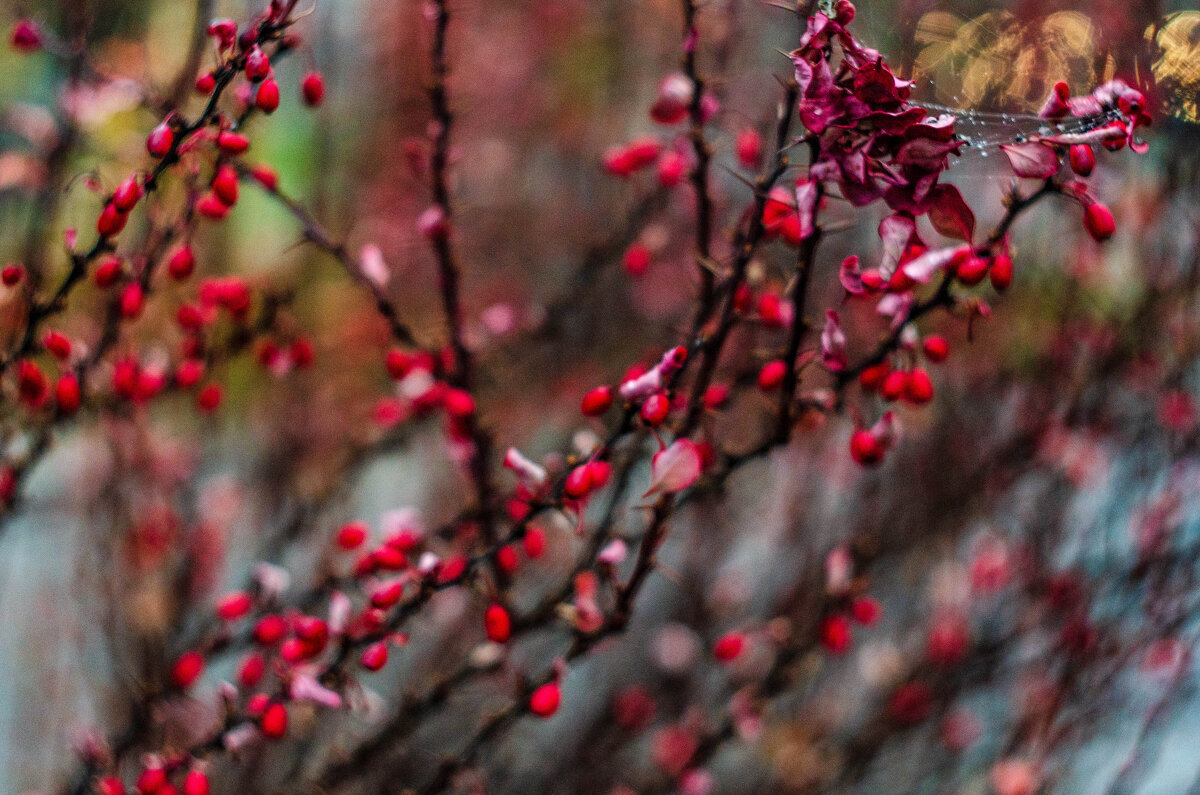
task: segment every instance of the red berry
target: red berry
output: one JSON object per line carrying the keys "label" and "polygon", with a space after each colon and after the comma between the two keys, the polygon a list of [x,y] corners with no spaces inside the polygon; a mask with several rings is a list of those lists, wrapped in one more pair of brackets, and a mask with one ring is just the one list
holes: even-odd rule
{"label": "red berry", "polygon": [[174,133],[167,123],[163,122],[153,129],[147,139],[146,145],[148,153],[153,157],[157,159],[163,158],[170,152],[174,139]]}
{"label": "red berry", "polygon": [[763,325],[769,328],[780,328],[783,324],[782,302],[780,296],[772,291],[761,295],[758,304],[758,314]]}
{"label": "red berry", "polygon": [[249,717],[259,718],[263,715],[270,704],[270,697],[267,693],[258,692],[250,696],[247,700],[245,712]]}
{"label": "red berry", "polygon": [[196,405],[203,412],[210,413],[216,410],[219,406],[223,397],[223,392],[222,387],[218,384],[209,384],[202,388],[196,396]]}
{"label": "red berry", "polygon": [[761,369],[758,375],[758,386],[761,391],[768,392],[774,390],[783,382],[787,369],[786,364],[781,360],[773,360],[766,363]]}
{"label": "red berry", "polygon": [[24,276],[25,272],[23,266],[15,264],[8,264],[0,272],[0,280],[6,286],[10,287],[14,286],[20,282]]}
{"label": "red berry", "polygon": [[16,476],[15,472],[11,466],[6,465],[0,468],[0,503],[7,504],[11,504],[16,490]]}
{"label": "red berry", "polygon": [[277,739],[283,737],[287,730],[288,716],[286,708],[282,704],[274,703],[267,707],[260,720],[260,727],[264,736],[273,739]]}
{"label": "red berry", "polygon": [[211,94],[215,88],[216,83],[215,78],[211,73],[205,73],[197,76],[194,86],[196,93],[206,96]]}
{"label": "red berry", "polygon": [[361,546],[366,540],[368,533],[368,527],[365,522],[358,521],[348,523],[339,529],[336,538],[336,542],[338,546],[345,550],[352,550]]}
{"label": "red berry", "polygon": [[836,614],[825,617],[821,625],[820,632],[820,641],[830,653],[839,655],[845,653],[850,647],[852,640],[852,631],[850,622],[844,615]]}
{"label": "red berry", "polygon": [[180,281],[186,280],[194,271],[195,261],[193,250],[187,245],[183,245],[174,253],[168,263],[168,272],[173,279]]}
{"label": "red berry", "polygon": [[401,549],[391,545],[386,545],[372,552],[372,558],[376,567],[381,570],[400,571],[407,567],[408,563],[407,557]]}
{"label": "red berry", "polygon": [[185,388],[190,388],[199,382],[203,376],[205,371],[205,366],[202,360],[188,358],[182,361],[176,369],[175,378],[175,383],[179,386]]}
{"label": "red berry", "polygon": [[191,770],[184,779],[183,790],[183,795],[209,795],[210,791],[210,784],[207,775],[201,771],[197,770]]}
{"label": "red berry", "polygon": [[854,599],[851,604],[851,613],[855,621],[865,626],[870,626],[876,623],[880,616],[882,610],[879,602],[875,599],[869,596]]}
{"label": "red berry", "polygon": [[97,220],[97,231],[103,237],[111,237],[120,233],[126,225],[127,219],[127,214],[122,212],[112,203],[107,203],[103,209]]}
{"label": "red berry", "polygon": [[323,620],[314,616],[302,616],[294,623],[294,631],[299,638],[307,642],[311,642],[317,645],[323,645],[328,638],[329,630],[327,623]]}
{"label": "red berry", "polygon": [[1013,276],[1013,262],[1010,256],[1004,252],[1000,252],[994,259],[989,275],[992,286],[999,292],[1006,290],[1011,284]]}
{"label": "red berry", "polygon": [[68,358],[71,351],[71,344],[69,339],[63,334],[55,330],[49,330],[43,338],[43,345],[47,351],[60,360],[64,360]]}
{"label": "red berry", "polygon": [[439,241],[446,240],[451,234],[452,226],[444,208],[440,205],[436,204],[426,208],[418,217],[416,223],[419,232],[427,239],[433,241]]}
{"label": "red berry", "polygon": [[1087,177],[1092,173],[1096,162],[1094,153],[1090,145],[1084,144],[1075,144],[1070,147],[1069,152],[1069,158],[1072,170],[1081,177]]}
{"label": "red berry", "polygon": [[180,327],[186,330],[193,331],[201,329],[205,322],[204,313],[199,307],[194,304],[187,303],[180,306],[177,311],[176,320]]}
{"label": "red berry", "polygon": [[227,154],[238,155],[247,151],[250,145],[249,139],[240,134],[228,131],[222,131],[217,138],[217,143],[220,149]]}
{"label": "red berry", "polygon": [[235,591],[224,596],[217,602],[216,613],[222,619],[228,621],[234,621],[247,615],[253,606],[253,600],[249,593],[242,591]]}
{"label": "red berry", "polygon": [[871,466],[881,462],[883,455],[882,446],[875,436],[866,430],[860,429],[852,434],[850,442],[850,450],[852,458],[859,464],[865,466]]}
{"label": "red berry", "polygon": [[670,410],[670,400],[662,393],[655,393],[646,399],[641,408],[641,416],[650,425],[655,426],[661,423],[667,416]]}
{"label": "red berry", "polygon": [[745,314],[750,311],[753,299],[752,289],[744,283],[739,285],[735,291],[733,305],[735,311],[740,314]]}
{"label": "red berry", "polygon": [[118,186],[112,197],[112,203],[121,213],[128,213],[144,195],[144,189],[136,175],[131,175]]}
{"label": "red berry", "polygon": [[166,771],[162,766],[161,762],[157,761],[152,763],[148,762],[136,781],[136,788],[138,792],[148,795],[152,793],[156,795],[169,786]]}
{"label": "red berry", "polygon": [[171,674],[172,681],[179,689],[187,689],[199,678],[204,668],[204,661],[202,655],[195,651],[188,651],[181,655],[174,664]]}
{"label": "red berry", "polygon": [[704,405],[706,409],[713,411],[718,409],[725,404],[729,397],[729,386],[722,384],[713,384],[706,389],[702,399]]}
{"label": "red berry", "polygon": [[891,373],[891,366],[886,360],[877,364],[864,368],[860,374],[859,378],[859,382],[862,388],[867,391],[875,391],[880,389],[888,375]]}
{"label": "red berry", "polygon": [[207,28],[207,34],[212,37],[217,39],[218,45],[221,50],[226,50],[232,47],[237,38],[238,31],[236,22],[230,19],[217,19],[210,22]]}
{"label": "red berry", "polygon": [[382,630],[386,623],[387,613],[376,608],[370,608],[363,611],[361,618],[361,622],[364,630],[369,633],[376,633]]}
{"label": "red berry", "polygon": [[24,53],[29,53],[41,50],[43,43],[43,39],[41,31],[37,24],[31,20],[25,19],[15,22],[11,30],[10,40],[13,48]]}
{"label": "red berry", "polygon": [[926,644],[926,654],[929,660],[935,664],[943,666],[953,665],[963,659],[966,654],[969,641],[967,625],[963,621],[952,618],[938,620],[930,629]]}
{"label": "red berry", "polygon": [[918,367],[909,372],[906,383],[904,396],[907,401],[915,405],[923,405],[931,400],[934,392],[931,380],[927,372],[922,368]]}
{"label": "red berry", "polygon": [[937,363],[943,362],[949,356],[949,348],[948,343],[945,338],[939,335],[929,335],[923,341],[923,349],[925,357],[932,362]]}
{"label": "red berry", "polygon": [[583,499],[592,489],[591,472],[586,464],[575,467],[567,476],[565,480],[563,490],[566,495],[573,499]]}
{"label": "red berry", "polygon": [[1087,231],[1092,238],[1098,242],[1103,242],[1111,238],[1115,231],[1115,221],[1111,212],[1107,206],[1096,201],[1086,207],[1084,215],[1084,224]]}
{"label": "red berry", "polygon": [[891,292],[903,292],[912,288],[917,284],[905,273],[903,268],[897,268],[892,274],[886,284],[887,290]]}
{"label": "red berry", "polygon": [[460,581],[467,572],[467,560],[465,556],[458,555],[445,561],[438,572],[438,579],[439,583],[444,584],[452,583]]}
{"label": "red berry", "polygon": [[404,587],[404,581],[394,579],[383,583],[370,593],[370,603],[375,609],[386,610],[397,604],[403,595]]}
{"label": "red berry", "polygon": [[314,72],[310,72],[303,77],[301,84],[302,97],[305,104],[310,107],[316,107],[322,104],[324,98],[325,90],[324,80],[320,73]]}
{"label": "red berry", "polygon": [[394,379],[399,380],[405,377],[410,371],[415,363],[415,358],[411,355],[399,349],[393,349],[388,352],[385,360],[385,364],[390,376]]}
{"label": "red berry", "polygon": [[132,399],[136,393],[139,376],[139,364],[134,360],[127,358],[119,360],[114,366],[113,373],[113,389],[118,396],[125,399]]}
{"label": "red berry", "polygon": [[259,164],[250,167],[250,172],[253,178],[265,189],[272,192],[277,191],[278,181],[278,177],[274,170],[265,165]]}
{"label": "red berry", "polygon": [[587,393],[582,400],[581,411],[585,416],[596,417],[605,413],[613,403],[613,393],[611,388],[607,386],[599,386]]}
{"label": "red berry", "polygon": [[265,646],[273,645],[282,639],[287,630],[286,621],[279,615],[271,614],[262,617],[256,623],[252,634],[256,643]]}
{"label": "red berry", "polygon": [[515,548],[511,545],[506,545],[499,548],[495,555],[495,563],[498,569],[506,575],[510,576],[515,573],[519,565],[519,559]]}
{"label": "red berry", "polygon": [[535,715],[544,718],[553,715],[558,709],[561,699],[560,689],[557,683],[553,682],[541,686],[534,690],[530,697],[529,704],[530,711]]}
{"label": "red berry", "polygon": [[671,149],[662,154],[657,163],[657,176],[660,186],[668,188],[678,185],[685,179],[687,168],[687,160],[679,153]]}
{"label": "red berry", "polygon": [[140,282],[132,281],[124,286],[119,300],[121,316],[128,320],[133,320],[140,316],[144,305],[144,292]]}
{"label": "red berry", "polygon": [[747,168],[757,168],[760,163],[762,155],[762,139],[759,133],[752,129],[748,128],[741,130],[736,139],[736,152],[739,162]]}
{"label": "red berry", "polygon": [[957,280],[967,286],[973,286],[981,283],[988,273],[989,262],[985,257],[971,256],[958,266],[956,273]]}
{"label": "red berry", "polygon": [[44,403],[48,395],[49,387],[48,381],[45,375],[35,362],[28,360],[21,360],[18,364],[17,370],[18,390],[21,401],[31,408],[40,408]]}
{"label": "red berry", "polygon": [[360,659],[361,666],[370,671],[378,671],[386,665],[389,655],[389,649],[386,641],[378,641],[368,646],[363,652]]}
{"label": "red berry", "polygon": [[543,532],[539,527],[531,526],[526,529],[522,542],[525,553],[530,559],[537,559],[545,552],[545,537]]}
{"label": "red berry", "polygon": [[612,471],[611,466],[607,461],[599,460],[594,460],[585,465],[587,468],[592,490],[596,490],[601,488],[607,483]]}
{"label": "red berry", "polygon": [[505,643],[511,635],[511,619],[508,612],[502,605],[493,603],[485,610],[484,623],[486,635],[490,641],[497,643]]}
{"label": "red berry", "polygon": [[120,278],[122,271],[122,264],[119,258],[114,257],[105,260],[98,265],[93,275],[94,283],[101,288],[106,288],[112,285]]}
{"label": "red berry", "polygon": [[269,78],[262,82],[256,95],[255,102],[256,106],[266,114],[271,114],[277,109],[280,103],[280,91],[277,82],[273,79]]}
{"label": "red berry", "polygon": [[81,405],[81,389],[78,379],[74,373],[69,372],[62,375],[57,382],[55,390],[55,398],[60,414],[69,415],[75,413]]}
{"label": "red berry", "polygon": [[718,661],[725,662],[733,661],[741,655],[745,647],[745,636],[739,632],[730,632],[721,637],[714,646],[713,651],[713,655]]}
{"label": "red berry", "polygon": [[473,415],[476,407],[474,400],[470,393],[458,388],[450,388],[443,395],[443,406],[449,416],[459,419],[464,419]]}
{"label": "red berry", "polygon": [[246,55],[245,68],[246,77],[253,82],[259,82],[266,78],[270,71],[270,62],[267,56],[258,45],[254,45]]}
{"label": "red berry", "polygon": [[292,361],[295,366],[300,369],[304,369],[312,365],[315,358],[315,350],[312,341],[304,337],[300,337],[293,341],[289,350]]}
{"label": "red berry", "polygon": [[881,395],[885,401],[893,401],[898,399],[905,393],[908,379],[908,375],[905,371],[897,370],[893,370],[885,377],[880,388]]}
{"label": "red berry", "polygon": [[624,268],[631,277],[637,278],[643,276],[648,270],[651,263],[651,252],[644,244],[634,243],[625,252],[622,262]]}
{"label": "red berry", "polygon": [[883,289],[887,284],[877,269],[869,269],[862,272],[861,278],[864,287],[869,292],[875,292]]}
{"label": "red berry", "polygon": [[660,124],[675,124],[687,117],[695,89],[694,82],[681,73],[673,73],[664,78],[659,87],[658,96],[650,111],[650,117]]}
{"label": "red berry", "polygon": [[219,197],[212,193],[208,193],[201,197],[196,203],[195,208],[202,215],[208,218],[218,221],[223,220],[227,214],[229,207]]}
{"label": "red berry", "polygon": [[212,189],[214,194],[227,206],[231,207],[235,205],[238,199],[239,188],[237,171],[230,165],[224,164],[217,171],[212,182]]}

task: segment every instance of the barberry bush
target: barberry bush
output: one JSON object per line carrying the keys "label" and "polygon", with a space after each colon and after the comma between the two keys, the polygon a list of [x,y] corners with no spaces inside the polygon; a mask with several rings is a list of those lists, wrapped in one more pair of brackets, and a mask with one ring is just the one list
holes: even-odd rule
{"label": "barberry bush", "polygon": [[[58,3],[12,14],[1,156],[0,521],[11,632],[2,658],[13,684],[3,787],[79,793],[394,792],[1131,792],[1143,783],[1187,788],[1197,764],[1177,746],[1193,680],[1197,412],[1190,388],[1198,339],[1195,162],[1180,152],[1195,129],[1170,119],[1150,150],[1152,97],[1115,61],[1083,76],[1046,66],[1024,72],[1031,105],[987,116],[934,103],[928,54],[912,50],[942,17],[891,23],[849,3],[518,3],[308,4],[279,0],[246,8],[197,3]],[[1137,47],[1164,47],[1155,29]]]}

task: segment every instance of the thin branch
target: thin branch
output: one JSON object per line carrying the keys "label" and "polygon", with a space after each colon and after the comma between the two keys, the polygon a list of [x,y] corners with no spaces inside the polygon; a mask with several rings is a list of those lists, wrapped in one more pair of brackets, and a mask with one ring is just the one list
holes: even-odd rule
{"label": "thin branch", "polygon": [[701,280],[701,292],[692,326],[692,334],[696,334],[712,312],[716,298],[716,276],[704,263],[712,260],[711,243],[714,220],[714,206],[709,184],[711,153],[704,132],[705,117],[704,102],[705,82],[698,72],[696,54],[699,33],[696,20],[698,8],[694,0],[682,0],[684,23],[684,39],[682,63],[683,72],[691,84],[692,92],[688,109],[689,124],[688,135],[696,162],[689,176],[697,200],[696,229],[697,270]]}
{"label": "thin branch", "polygon": [[[450,140],[454,119],[449,103],[447,88],[448,71],[447,44],[450,16],[446,0],[435,0],[432,7],[436,15],[431,53],[431,82],[429,92],[434,122],[433,150],[431,161],[431,185],[435,205],[449,224],[452,219],[448,183]],[[437,262],[443,313],[455,360],[447,378],[451,385],[470,393],[473,385],[473,357],[465,342],[460,291],[461,271],[450,244],[449,235],[439,234],[433,236],[432,244]],[[462,418],[466,433],[472,444],[469,467],[479,511],[482,538],[489,547],[495,547],[498,536],[493,516],[494,496],[491,474],[492,439],[480,425],[476,413]],[[508,579],[498,567],[493,566],[493,572],[502,587]]]}
{"label": "thin branch", "polygon": [[[365,273],[342,242],[337,240],[314,216],[302,203],[286,194],[276,185],[265,185],[256,180],[252,180],[277,201],[301,224],[304,239],[337,261],[348,276],[369,293],[378,312],[387,323],[392,337],[397,343],[416,348],[421,347],[409,326],[401,319],[399,310],[383,288]],[[250,175],[250,169],[238,161],[236,168],[243,177]]]}

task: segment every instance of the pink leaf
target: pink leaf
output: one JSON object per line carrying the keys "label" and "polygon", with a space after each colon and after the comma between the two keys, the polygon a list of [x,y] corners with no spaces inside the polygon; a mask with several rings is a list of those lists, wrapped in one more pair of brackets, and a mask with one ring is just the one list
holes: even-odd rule
{"label": "pink leaf", "polygon": [[618,565],[626,558],[628,551],[628,545],[622,540],[618,538],[608,543],[597,556],[597,561],[614,566]]}
{"label": "pink leaf", "polygon": [[360,254],[360,270],[369,281],[382,288],[388,284],[391,275],[380,248],[374,244],[368,244],[363,247]]}
{"label": "pink leaf", "polygon": [[1086,144],[1099,144],[1125,138],[1126,134],[1123,127],[1119,125],[1105,125],[1080,133],[1067,133],[1044,137],[1038,140],[1049,143],[1065,145]]}
{"label": "pink leaf", "polygon": [[862,295],[866,290],[862,280],[858,257],[850,254],[842,263],[839,270],[839,279],[846,292],[852,295]]}
{"label": "pink leaf", "polygon": [[822,359],[824,365],[828,370],[836,372],[845,368],[847,363],[846,349],[846,337],[840,326],[840,320],[836,311],[827,309],[825,325],[821,337]]}
{"label": "pink leaf", "polygon": [[907,215],[893,214],[883,219],[878,226],[878,233],[883,246],[883,255],[879,268],[880,275],[885,279],[890,278],[915,232],[915,221]]}
{"label": "pink leaf", "polygon": [[1057,173],[1060,165],[1058,156],[1051,146],[1036,141],[1012,145],[1002,145],[1001,148],[1008,158],[1014,172],[1018,177],[1040,179],[1046,179]]}
{"label": "pink leaf", "polygon": [[915,138],[901,146],[894,159],[897,164],[906,165],[912,165],[931,170],[938,170],[944,167],[947,156],[951,153],[957,154],[962,145],[960,140],[940,141],[927,138]]}
{"label": "pink leaf", "polygon": [[796,195],[800,226],[800,235],[802,239],[811,236],[814,230],[813,226],[816,206],[818,199],[818,182],[811,180],[801,180],[796,187]]}
{"label": "pink leaf", "polygon": [[1039,117],[1048,119],[1064,117],[1070,110],[1069,102],[1070,96],[1069,88],[1066,83],[1061,81],[1055,84],[1050,94],[1039,111]]}
{"label": "pink leaf", "polygon": [[931,250],[907,262],[903,267],[904,275],[918,283],[926,283],[940,270],[944,269],[952,260],[966,249],[963,245]]}
{"label": "pink leaf", "polygon": [[686,489],[698,479],[702,468],[702,460],[697,444],[686,438],[681,438],[672,443],[669,447],[655,454],[652,459],[652,477],[649,489],[643,496],[647,497],[652,495],[673,493]]}
{"label": "pink leaf", "polygon": [[885,448],[890,447],[895,440],[896,436],[896,424],[893,412],[887,411],[881,417],[871,428],[870,432]]}
{"label": "pink leaf", "polygon": [[907,322],[911,311],[916,299],[913,291],[906,291],[899,293],[889,293],[883,296],[876,305],[877,314],[891,319],[891,328],[895,330]]}
{"label": "pink leaf", "polygon": [[323,686],[312,676],[308,674],[298,674],[292,677],[290,684],[290,695],[293,700],[302,701],[309,701],[333,709],[339,709],[342,705],[342,699],[338,693]]}
{"label": "pink leaf", "polygon": [[932,206],[929,211],[930,221],[939,233],[947,237],[968,241],[972,240],[975,224],[974,215],[957,188],[953,185],[943,184],[934,187],[931,191]]}

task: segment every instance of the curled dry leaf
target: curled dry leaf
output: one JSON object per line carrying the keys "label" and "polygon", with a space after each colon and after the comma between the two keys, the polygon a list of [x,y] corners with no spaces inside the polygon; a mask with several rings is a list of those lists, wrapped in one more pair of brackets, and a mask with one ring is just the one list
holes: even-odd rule
{"label": "curled dry leaf", "polygon": [[652,460],[652,474],[650,486],[644,497],[681,491],[689,487],[698,479],[702,469],[702,459],[697,445],[689,439],[683,438],[676,440],[668,447],[655,454]]}

